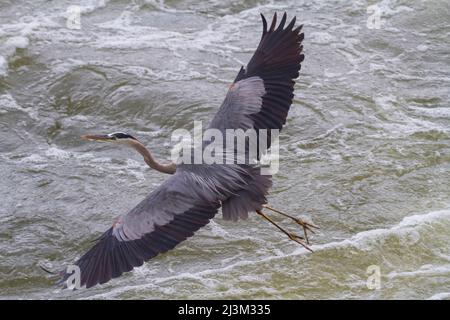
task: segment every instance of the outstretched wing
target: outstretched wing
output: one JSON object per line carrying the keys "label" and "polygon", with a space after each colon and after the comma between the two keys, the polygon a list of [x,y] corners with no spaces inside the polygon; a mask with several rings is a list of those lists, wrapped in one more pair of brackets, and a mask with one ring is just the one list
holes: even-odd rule
{"label": "outstretched wing", "polygon": [[[88,288],[108,281],[113,278],[119,277],[122,273],[130,271],[135,267],[141,266],[146,261],[161,253],[172,249],[181,242],[195,233],[198,229],[207,224],[216,213],[219,207],[219,202],[216,195],[206,187],[197,185],[199,181],[193,177],[192,173],[178,169],[177,172],[167,180],[127,214],[119,218],[117,222],[101,236],[95,245],[75,263],[80,269],[80,285]],[[70,274],[65,273],[63,277],[63,281],[67,280]]]}
{"label": "outstretched wing", "polygon": [[[98,242],[75,263],[80,269],[80,284],[88,288],[108,281],[121,275],[157,255],[173,248],[207,223],[215,216],[221,203],[238,190],[243,190],[249,174],[240,166],[216,166],[212,171],[197,175],[192,170],[184,169],[180,166],[174,175],[167,180],[127,214],[123,216],[99,238]],[[241,69],[218,112],[212,121],[210,127],[221,129],[281,129],[285,122],[288,111],[292,102],[294,81],[300,69],[303,34],[299,34],[301,27],[294,29],[295,17],[285,29],[286,14],[284,14],[281,23],[276,29],[276,14],[269,29],[264,16],[262,16],[264,28],[260,44],[246,69]],[[63,281],[71,275],[63,274]],[[267,145],[270,146],[270,134]]]}
{"label": "outstretched wing", "polygon": [[[301,31],[302,25],[294,28],[296,17],[285,27],[287,17],[285,12],[280,23],[276,28],[277,18],[276,13],[268,30],[265,17],[261,14],[263,25],[263,32],[260,42],[256,51],[245,69],[242,67],[230,88],[225,99],[209,127],[222,130],[227,129],[248,129],[252,128],[257,131],[263,129],[276,129],[280,130],[285,123],[288,112],[292,103],[294,86],[294,79],[298,77],[301,63],[304,59],[302,52],[303,46],[301,45],[304,35]],[[269,132],[267,146],[270,147],[270,130]]]}

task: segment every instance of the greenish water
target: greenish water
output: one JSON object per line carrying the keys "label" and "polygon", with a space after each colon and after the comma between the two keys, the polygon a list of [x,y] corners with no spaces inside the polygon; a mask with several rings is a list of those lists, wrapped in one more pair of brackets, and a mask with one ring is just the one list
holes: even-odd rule
{"label": "greenish water", "polygon": [[[0,198],[0,298],[43,299],[165,299],[184,298],[205,299],[228,298],[347,299],[450,298],[450,47],[450,6],[448,1],[144,1],[5,1],[0,2]],[[312,239],[315,254],[308,253],[255,215],[238,223],[223,221],[221,215],[178,248],[103,286],[73,292],[59,290],[39,267],[41,263],[54,270],[73,261],[91,247],[91,241],[109,227],[116,216],[130,209],[166,177],[147,168],[139,156],[119,147],[82,142],[78,137],[83,133],[125,131],[143,140],[158,158],[167,159],[170,155],[170,134],[177,128],[192,129],[194,119],[208,121],[214,115],[241,64],[245,64],[258,44],[261,30],[260,11],[268,16],[285,10],[304,24],[306,58],[296,85],[295,100],[280,139],[281,163],[269,201],[273,206],[308,219],[322,228]],[[81,30],[67,28],[67,9],[74,4],[81,5]],[[367,288],[368,266],[380,267],[380,289]],[[368,28],[367,20],[373,13],[372,5],[379,9],[381,22],[378,29]],[[279,223],[289,222],[277,217]]]}

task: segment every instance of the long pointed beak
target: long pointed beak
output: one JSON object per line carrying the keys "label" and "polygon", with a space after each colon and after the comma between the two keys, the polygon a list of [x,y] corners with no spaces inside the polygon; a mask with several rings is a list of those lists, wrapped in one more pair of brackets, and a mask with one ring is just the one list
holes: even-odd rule
{"label": "long pointed beak", "polygon": [[91,141],[109,142],[115,141],[108,135],[84,135],[80,137],[84,140]]}

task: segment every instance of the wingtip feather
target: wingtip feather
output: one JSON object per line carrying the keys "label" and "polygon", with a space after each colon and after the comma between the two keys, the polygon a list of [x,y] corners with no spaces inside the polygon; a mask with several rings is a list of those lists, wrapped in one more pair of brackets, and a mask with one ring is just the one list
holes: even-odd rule
{"label": "wingtip feather", "polygon": [[293,26],[294,27],[296,20],[296,16],[294,16],[294,17],[286,28],[288,30],[292,30]]}
{"label": "wingtip feather", "polygon": [[262,13],[260,13],[261,19],[262,17],[263,29],[263,37],[267,32],[267,23],[266,19]]}
{"label": "wingtip feather", "polygon": [[284,26],[286,22],[287,16],[286,12],[285,11],[282,17],[282,19],[277,29],[277,31],[279,31],[283,30]]}
{"label": "wingtip feather", "polygon": [[275,12],[273,16],[272,22],[270,27],[269,32],[273,32],[275,28],[277,20],[277,13]]}

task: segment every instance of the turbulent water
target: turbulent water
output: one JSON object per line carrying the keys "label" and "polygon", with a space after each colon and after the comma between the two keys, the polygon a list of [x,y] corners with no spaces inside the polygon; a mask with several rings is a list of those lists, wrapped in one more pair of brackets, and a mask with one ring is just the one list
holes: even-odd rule
{"label": "turbulent water", "polygon": [[[184,298],[205,299],[228,298],[347,299],[450,298],[450,6],[448,1],[393,0],[385,1],[198,1],[104,1],[25,1],[1,0],[0,5],[0,298],[43,299],[163,299]],[[306,57],[295,90],[294,102],[280,140],[281,167],[268,200],[273,206],[311,221],[322,228],[311,239],[315,253],[309,253],[255,215],[238,223],[223,221],[220,214],[207,226],[177,248],[104,285],[74,292],[58,288],[39,265],[56,270],[76,259],[92,246],[92,241],[111,225],[115,217],[129,210],[167,177],[147,168],[138,154],[112,145],[82,142],[80,134],[125,131],[141,139],[159,159],[169,159],[171,133],[178,128],[192,129],[194,120],[208,121],[215,113],[240,66],[248,61],[259,40],[262,27],[259,15],[285,11],[304,24]],[[291,221],[274,216],[277,222],[288,225]],[[81,11],[80,25],[72,15]]]}

